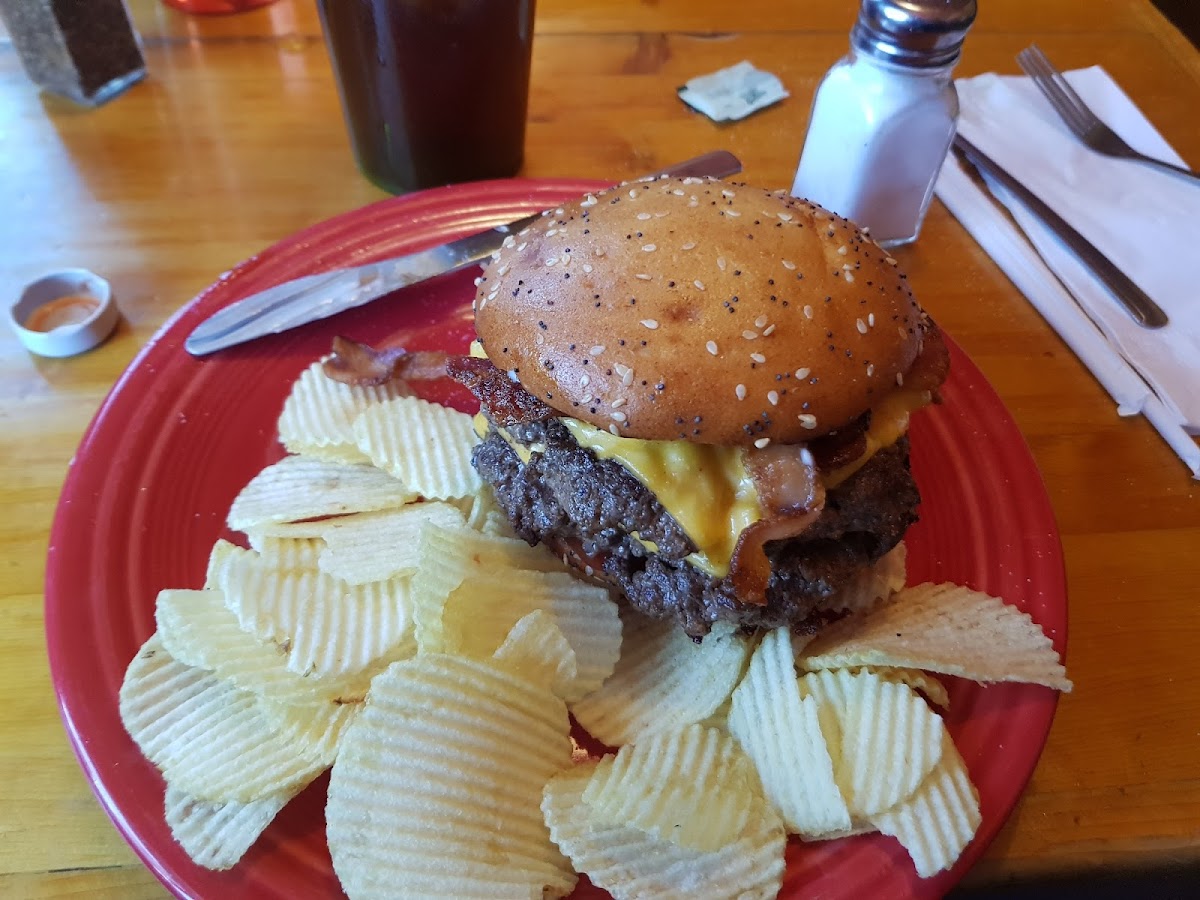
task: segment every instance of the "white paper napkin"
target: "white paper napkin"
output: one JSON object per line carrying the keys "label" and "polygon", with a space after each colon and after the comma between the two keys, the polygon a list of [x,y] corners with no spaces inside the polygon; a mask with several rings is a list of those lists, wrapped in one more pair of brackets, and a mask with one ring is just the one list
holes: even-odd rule
{"label": "white paper napkin", "polygon": [[[1109,159],[1086,148],[1067,129],[1033,83],[1026,78],[987,75],[957,81],[961,107],[959,131],[1047,203],[1142,287],[1167,313],[1172,322],[1158,331],[1141,328],[1053,234],[1000,186],[988,183],[993,194],[1008,208],[1019,225],[1019,231],[951,156],[936,185],[938,195],[1115,398],[1121,415],[1145,414],[1195,475],[1200,478],[1200,448],[1187,434],[1200,434],[1200,281],[1193,262],[1200,253],[1200,186],[1132,161]],[[1100,116],[1136,149],[1180,165],[1182,161],[1101,67],[1067,73],[1068,80]]]}

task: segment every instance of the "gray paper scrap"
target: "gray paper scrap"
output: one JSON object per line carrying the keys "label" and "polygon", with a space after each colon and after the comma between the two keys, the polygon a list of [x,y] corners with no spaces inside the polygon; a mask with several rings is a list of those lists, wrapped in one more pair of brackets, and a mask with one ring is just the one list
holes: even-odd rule
{"label": "gray paper scrap", "polygon": [[678,95],[687,104],[716,122],[736,121],[789,96],[779,79],[773,74],[757,69],[746,60],[735,65],[706,75],[695,77],[678,89]]}

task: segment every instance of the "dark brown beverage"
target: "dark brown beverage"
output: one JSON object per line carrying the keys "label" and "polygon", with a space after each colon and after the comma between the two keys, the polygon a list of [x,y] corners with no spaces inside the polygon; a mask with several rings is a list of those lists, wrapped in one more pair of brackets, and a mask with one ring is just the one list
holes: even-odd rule
{"label": "dark brown beverage", "polygon": [[392,192],[516,174],[522,164],[535,0],[317,0],[354,151],[361,170],[376,184]]}

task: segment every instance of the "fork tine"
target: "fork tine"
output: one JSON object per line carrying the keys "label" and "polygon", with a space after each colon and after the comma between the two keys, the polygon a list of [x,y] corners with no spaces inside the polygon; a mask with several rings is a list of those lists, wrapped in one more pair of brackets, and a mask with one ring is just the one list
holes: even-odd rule
{"label": "fork tine", "polygon": [[1064,91],[1084,121],[1091,127],[1102,124],[1096,115],[1070,84],[1063,73],[1054,66],[1041,50],[1034,45],[1036,52],[1051,72],[1055,81]]}
{"label": "fork tine", "polygon": [[1088,118],[1081,113],[1077,104],[1053,75],[1059,74],[1036,46],[1036,44],[1018,54],[1018,62],[1039,88],[1070,129],[1080,137],[1085,133],[1090,123]]}

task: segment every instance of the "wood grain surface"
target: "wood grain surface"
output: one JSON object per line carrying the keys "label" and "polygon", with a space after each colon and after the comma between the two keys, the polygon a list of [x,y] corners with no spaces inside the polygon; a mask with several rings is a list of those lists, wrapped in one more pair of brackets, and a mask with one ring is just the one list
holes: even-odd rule
{"label": "wood grain surface", "polygon": [[[25,78],[8,37],[0,31],[0,270],[6,303],[22,282],[55,267],[88,266],[112,281],[124,316],[115,337],[91,353],[65,361],[31,357],[5,328],[0,337],[0,896],[151,898],[165,893],[122,841],[90,793],[60,725],[47,668],[42,621],[43,576],[49,529],[64,474],[86,424],[117,377],[168,316],[229,267],[299,228],[384,196],[354,168],[313,3],[285,0],[247,15],[213,18],[184,17],[150,0],[130,0],[150,71],[147,80],[104,107],[85,111],[39,93]],[[920,299],[979,365],[1011,410],[1037,459],[1061,529],[1070,586],[1069,670],[1077,689],[1062,700],[1044,755],[1020,806],[967,882],[988,885],[1031,873],[1117,867],[1200,857],[1200,489],[1144,420],[1119,418],[1105,392],[944,208],[935,203],[919,243],[898,252]],[[719,146],[741,155],[747,180],[770,186],[790,185],[816,82],[844,50],[856,3],[761,0],[539,0],[525,175],[621,178]],[[1034,39],[1064,68],[1102,63],[1186,160],[1200,167],[1200,54],[1145,0],[987,0],[969,39],[959,73],[1017,72],[1014,55]],[[744,59],[779,75],[793,96],[744,122],[719,127],[682,106],[673,90],[686,79]]]}

